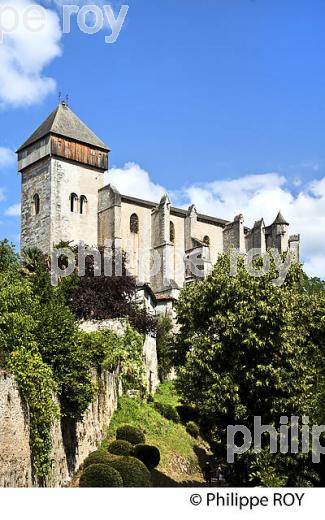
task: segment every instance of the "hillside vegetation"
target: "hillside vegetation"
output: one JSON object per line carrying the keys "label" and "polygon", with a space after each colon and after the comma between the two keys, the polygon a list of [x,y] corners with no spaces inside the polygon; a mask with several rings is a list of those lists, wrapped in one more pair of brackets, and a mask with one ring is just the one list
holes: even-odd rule
{"label": "hillside vegetation", "polygon": [[[158,446],[161,456],[161,461],[157,469],[153,471],[153,484],[158,487],[196,484],[200,486],[203,482],[201,466],[208,457],[208,446],[201,438],[195,439],[187,433],[185,426],[167,419],[156,410],[153,402],[148,403],[136,398],[124,397],[120,398],[118,408],[112,418],[106,438],[102,445],[102,449],[106,449],[109,444],[115,439],[115,432],[121,425],[128,424],[139,427],[144,431],[147,444]],[[154,400],[175,406],[179,404],[178,397],[171,382],[166,382],[160,386]]]}

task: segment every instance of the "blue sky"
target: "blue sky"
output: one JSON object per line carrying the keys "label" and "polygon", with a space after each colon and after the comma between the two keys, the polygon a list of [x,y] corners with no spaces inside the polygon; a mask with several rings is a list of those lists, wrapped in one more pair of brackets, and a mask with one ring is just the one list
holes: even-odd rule
{"label": "blue sky", "polygon": [[[77,27],[76,18],[72,17],[70,34],[62,34],[62,1],[44,0],[41,4],[48,10],[46,31],[32,34],[25,31],[5,35],[0,50],[0,236],[16,241],[19,233],[19,213],[20,183],[11,151],[16,149],[58,103],[58,91],[69,95],[71,108],[111,147],[111,173],[106,177],[124,191],[146,198],[158,198],[165,189],[171,193],[174,204],[185,206],[194,202],[200,211],[231,219],[241,211],[248,226],[263,215],[268,225],[280,208],[292,225],[292,233],[301,232],[303,257],[309,274],[325,277],[325,163],[324,140],[325,112],[325,3],[321,0],[205,0],[124,0],[130,7],[115,44],[106,44],[104,39],[111,31],[107,24],[96,35],[86,35]],[[76,4],[111,4],[117,16],[123,1],[76,2]],[[31,0],[11,0],[19,11],[27,7]],[[9,1],[0,0],[0,7]]]}

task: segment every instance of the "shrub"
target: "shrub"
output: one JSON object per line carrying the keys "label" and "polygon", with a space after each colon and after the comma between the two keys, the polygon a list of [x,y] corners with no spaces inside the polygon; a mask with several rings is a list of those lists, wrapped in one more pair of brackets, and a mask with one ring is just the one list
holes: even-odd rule
{"label": "shrub", "polygon": [[186,424],[190,421],[192,422],[196,422],[198,420],[199,416],[197,409],[187,405],[180,405],[176,407],[176,409],[182,422]]}
{"label": "shrub", "polygon": [[134,447],[133,454],[136,458],[143,462],[150,472],[156,467],[157,467],[160,461],[160,452],[157,447],[143,444],[139,444]]}
{"label": "shrub", "polygon": [[199,436],[200,432],[198,425],[194,422],[193,421],[189,421],[186,425],[186,430],[192,437],[196,438]]}
{"label": "shrub", "polygon": [[98,450],[89,454],[87,458],[85,460],[83,464],[84,469],[85,468],[91,465],[102,464],[109,464],[109,463],[117,458],[114,454],[103,451]]}
{"label": "shrub", "polygon": [[111,462],[110,461],[110,466],[117,470],[122,477],[124,487],[151,487],[151,477],[150,473],[144,463],[134,457],[121,457]]}
{"label": "shrub", "polygon": [[140,444],[144,444],[145,442],[145,438],[144,434],[139,428],[129,425],[124,425],[117,429],[116,434],[116,439],[119,440],[124,440],[129,442],[133,445]]}
{"label": "shrub", "polygon": [[174,407],[170,405],[165,403],[155,402],[155,405],[154,405],[156,409],[163,417],[176,423],[180,423],[180,418],[178,413],[176,409]]}
{"label": "shrub", "polygon": [[115,455],[122,456],[126,456],[130,454],[132,450],[133,447],[131,443],[125,440],[116,440],[111,443],[108,447],[108,452]]}
{"label": "shrub", "polygon": [[85,469],[81,475],[79,483],[79,487],[123,487],[123,481],[122,477],[118,471],[111,466],[104,464],[94,464],[85,468]]}

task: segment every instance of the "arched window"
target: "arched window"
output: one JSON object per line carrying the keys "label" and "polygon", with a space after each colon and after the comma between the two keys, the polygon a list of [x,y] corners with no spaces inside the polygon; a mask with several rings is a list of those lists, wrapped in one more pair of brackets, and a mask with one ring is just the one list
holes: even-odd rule
{"label": "arched window", "polygon": [[83,195],[81,195],[80,198],[80,214],[87,214],[87,210],[88,202],[87,197]]}
{"label": "arched window", "polygon": [[78,212],[78,196],[74,193],[73,192],[70,196],[70,206],[71,212]]}
{"label": "arched window", "polygon": [[170,223],[170,242],[174,243],[175,241],[175,227],[173,222],[171,220]]}
{"label": "arched window", "polygon": [[210,240],[209,236],[204,236],[203,241],[204,244],[209,247],[210,245]]}
{"label": "arched window", "polygon": [[38,194],[37,193],[33,196],[32,211],[32,212],[34,216],[39,214],[40,210],[40,198]]}
{"label": "arched window", "polygon": [[130,218],[130,232],[133,233],[137,234],[139,231],[139,219],[137,215],[138,214],[133,213]]}

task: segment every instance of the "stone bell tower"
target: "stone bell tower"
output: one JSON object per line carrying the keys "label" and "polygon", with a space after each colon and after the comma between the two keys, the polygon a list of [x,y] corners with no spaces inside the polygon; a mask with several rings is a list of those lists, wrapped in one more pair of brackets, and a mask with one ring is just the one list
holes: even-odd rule
{"label": "stone bell tower", "polygon": [[104,173],[108,168],[108,159],[109,149],[72,111],[65,102],[61,102],[58,106],[24,144],[18,149],[18,168],[22,177],[21,249],[28,247],[37,247],[48,253],[53,246],[61,241],[83,242],[88,245],[97,245],[97,234],[98,190],[104,186]]}

